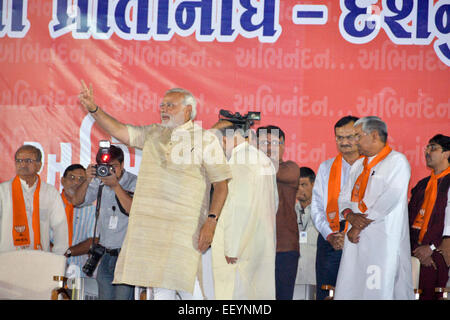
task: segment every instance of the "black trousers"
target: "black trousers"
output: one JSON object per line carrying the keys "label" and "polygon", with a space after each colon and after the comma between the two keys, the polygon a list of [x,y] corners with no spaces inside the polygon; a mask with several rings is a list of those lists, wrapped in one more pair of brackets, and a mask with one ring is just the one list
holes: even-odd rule
{"label": "black trousers", "polygon": [[294,291],[298,265],[299,257],[299,252],[295,251],[289,251],[287,252],[277,252],[276,255],[275,267],[276,293],[276,300],[292,300]]}
{"label": "black trousers", "polygon": [[[319,233],[317,241],[316,262],[315,266],[316,268],[316,280],[317,284],[316,291],[316,299],[321,300],[325,299],[328,295],[328,290],[322,290],[321,287],[325,284],[335,286],[339,267],[342,254],[342,250],[335,250],[328,241],[324,239],[322,235]],[[344,230],[345,226],[345,221],[341,221],[340,226],[340,231]]]}

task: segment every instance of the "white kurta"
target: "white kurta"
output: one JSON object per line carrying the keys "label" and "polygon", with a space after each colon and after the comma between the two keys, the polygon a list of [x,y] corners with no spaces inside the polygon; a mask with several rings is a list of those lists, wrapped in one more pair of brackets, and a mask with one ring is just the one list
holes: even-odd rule
{"label": "white kurta", "polygon": [[309,205],[304,209],[304,213],[300,218],[299,213],[301,207],[298,202],[295,207],[298,220],[301,224],[299,222],[299,225],[300,258],[299,259],[296,280],[295,284],[301,284],[316,285],[316,280],[315,263],[316,259],[317,243],[318,232],[311,219],[311,206]]}
{"label": "white kurta", "polygon": [[[54,186],[41,181],[39,205],[40,205],[40,233],[42,250],[59,254],[64,254],[68,247],[68,229],[66,216],[63,202],[59,193]],[[12,196],[12,180],[0,184],[0,252],[5,252],[17,250],[14,244],[12,235],[13,221]],[[33,197],[37,184],[36,182],[31,188],[22,180],[21,181],[30,233],[30,251],[34,246],[34,239],[32,225]],[[53,246],[52,250],[50,250],[50,232],[52,232]]]}
{"label": "white kurta", "polygon": [[[275,170],[269,158],[248,143],[243,143],[234,148],[229,163],[233,177],[230,181],[228,187],[229,192],[217,225],[212,246],[213,269],[216,299],[275,299],[275,274],[276,230],[275,225],[277,194],[277,188],[274,178]],[[237,263],[233,264],[227,264],[225,256],[238,258]],[[254,157],[259,159],[259,163],[252,163],[249,158]]]}
{"label": "white kurta", "polygon": [[[368,218],[375,220],[361,232],[359,243],[351,243],[346,236],[336,284],[335,299],[370,299],[405,300],[414,298],[412,279],[408,218],[408,204],[407,195],[410,176],[410,166],[405,156],[393,150],[385,159],[372,168],[364,198],[367,209]],[[349,180],[342,191],[339,200],[339,207],[343,209],[350,208],[356,213],[360,213],[357,203],[350,201],[352,188],[359,175],[363,170],[363,159],[359,159],[351,168]],[[370,157],[369,162],[374,158]]]}

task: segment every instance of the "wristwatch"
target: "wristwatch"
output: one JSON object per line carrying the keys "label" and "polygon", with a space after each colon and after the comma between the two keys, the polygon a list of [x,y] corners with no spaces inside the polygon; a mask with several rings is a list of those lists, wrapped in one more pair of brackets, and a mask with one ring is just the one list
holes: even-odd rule
{"label": "wristwatch", "polygon": [[430,248],[432,251],[436,250],[436,248],[434,244],[432,244],[431,243]]}
{"label": "wristwatch", "polygon": [[213,218],[216,222],[218,219],[218,218],[216,214],[210,213],[208,216],[208,218]]}
{"label": "wristwatch", "polygon": [[71,250],[72,249],[68,248],[65,253],[64,255],[67,257],[71,257],[72,253],[71,254]]}

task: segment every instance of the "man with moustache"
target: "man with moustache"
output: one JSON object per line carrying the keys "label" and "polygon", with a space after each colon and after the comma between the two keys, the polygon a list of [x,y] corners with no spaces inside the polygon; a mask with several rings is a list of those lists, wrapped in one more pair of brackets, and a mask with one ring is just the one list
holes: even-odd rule
{"label": "man with moustache", "polygon": [[327,160],[320,164],[317,174],[313,189],[311,208],[311,217],[319,233],[317,240],[316,265],[316,279],[317,283],[316,292],[316,300],[324,300],[328,295],[327,291],[322,289],[322,285],[330,285],[335,286],[341,257],[345,233],[347,226],[343,217],[339,215],[340,209],[338,203],[338,199],[342,188],[348,179],[351,166],[360,156],[356,143],[353,125],[359,119],[350,115],[342,118],[337,121],[334,127],[336,146],[339,153],[336,157]]}
{"label": "man with moustache", "polygon": [[[63,203],[55,187],[42,181],[38,173],[42,165],[42,154],[39,149],[31,145],[23,145],[15,152],[15,162],[16,176],[11,180],[0,184],[0,252],[5,252],[19,250],[41,250],[63,255],[68,246],[68,228]],[[50,246],[50,239],[52,233],[53,247]]]}
{"label": "man with moustache", "polygon": [[65,253],[68,267],[66,272],[68,277],[84,277],[86,276],[82,269],[88,258],[87,254],[91,245],[94,235],[95,213],[95,207],[91,205],[83,207],[78,207],[73,205],[73,198],[77,189],[86,179],[86,169],[80,164],[72,164],[66,168],[61,179],[63,190],[61,194],[64,204],[68,224],[69,236],[69,247]]}
{"label": "man with moustache", "polygon": [[367,116],[355,122],[355,133],[358,149],[364,157],[356,161],[351,167],[348,180],[339,197],[339,208],[341,213],[351,226],[345,238],[344,246],[336,283],[335,300],[406,300],[414,298],[414,291],[412,283],[412,275],[408,218],[408,201],[407,197],[410,174],[410,165],[404,155],[391,149],[387,141],[388,133],[386,124],[379,118],[375,116]]}
{"label": "man with moustache", "polygon": [[[116,267],[114,283],[125,283],[145,287],[153,287],[155,299],[175,299],[177,294],[184,299],[203,299],[198,277],[201,255],[211,244],[218,219],[228,192],[227,183],[231,176],[223,151],[215,135],[203,129],[193,122],[196,115],[196,101],[193,95],[185,89],[175,88],[166,92],[160,105],[161,123],[144,126],[126,125],[113,118],[95,104],[92,87],[88,88],[82,81],[82,89],[79,98],[81,103],[103,129],[123,143],[143,150],[138,181],[130,214],[128,230]],[[209,198],[210,183],[215,187],[210,207]]]}
{"label": "man with moustache", "polygon": [[444,240],[444,237],[449,235],[449,230],[445,230],[446,213],[450,212],[450,207],[449,203],[450,199],[450,167],[449,163],[450,155],[450,137],[441,134],[437,134],[429,140],[428,144],[425,149],[426,166],[432,170],[431,175],[419,181],[415,187],[411,190],[411,197],[408,208],[409,212],[410,237],[412,254],[421,261],[419,288],[423,291],[419,298],[422,300],[430,300],[442,298],[442,293],[435,293],[435,288],[440,287],[445,287],[447,282],[449,269],[443,256],[438,249],[442,246],[448,246],[448,240]]}

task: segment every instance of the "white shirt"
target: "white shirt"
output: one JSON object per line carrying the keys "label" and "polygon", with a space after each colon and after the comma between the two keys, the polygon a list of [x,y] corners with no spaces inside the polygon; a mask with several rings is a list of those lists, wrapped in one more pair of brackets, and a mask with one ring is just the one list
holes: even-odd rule
{"label": "white shirt", "polygon": [[296,279],[296,284],[306,284],[315,285],[316,283],[315,263],[316,257],[318,232],[313,223],[310,217],[311,207],[309,204],[304,210],[300,217],[301,210],[301,206],[299,202],[296,202],[295,208],[297,215],[297,219],[299,223],[299,233],[300,251],[300,255]]}
{"label": "white shirt", "polygon": [[450,236],[450,189],[448,190],[447,199],[447,205],[445,209],[445,221],[443,233],[443,236]]}
{"label": "white shirt", "polygon": [[[68,231],[67,220],[62,199],[59,193],[54,186],[41,181],[39,204],[40,206],[40,233],[42,250],[59,254],[64,254],[68,247]],[[4,252],[13,251],[18,249],[14,244],[12,235],[13,221],[12,196],[12,180],[0,184],[0,252]],[[34,192],[37,185],[37,179],[33,186],[29,187],[25,181],[21,181],[30,233],[30,246],[25,249],[30,249],[34,248],[34,235],[32,227],[32,217]],[[50,251],[50,243],[51,233],[52,231],[53,247]]]}
{"label": "white shirt", "polygon": [[[387,157],[372,168],[363,200],[367,208],[366,215],[374,221],[361,232],[359,242],[355,244],[349,241],[346,235],[336,285],[335,300],[348,299],[352,300],[363,299],[383,299],[392,300],[397,299],[406,300],[414,298],[414,291],[412,281],[412,275],[408,215],[408,187],[410,176],[410,166],[405,156],[399,152],[391,151]],[[360,213],[357,202],[351,202],[351,193],[355,182],[363,170],[363,159],[359,159],[353,164],[348,181],[342,190],[339,199],[339,208],[349,208],[356,213]],[[369,163],[374,158],[370,157]]]}
{"label": "white shirt", "polygon": [[[325,239],[333,232],[327,219],[326,211],[328,199],[328,186],[330,171],[335,158],[327,160],[320,164],[316,177],[313,189],[311,208],[311,217],[316,228]],[[340,189],[342,190],[348,179],[351,166],[343,157],[342,161],[341,178],[341,185]],[[339,213],[344,208],[339,207]],[[340,214],[340,222],[343,218]]]}

